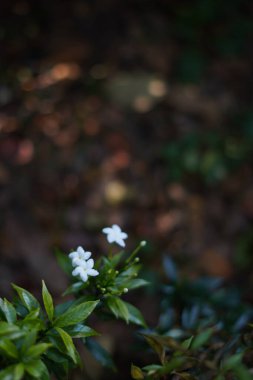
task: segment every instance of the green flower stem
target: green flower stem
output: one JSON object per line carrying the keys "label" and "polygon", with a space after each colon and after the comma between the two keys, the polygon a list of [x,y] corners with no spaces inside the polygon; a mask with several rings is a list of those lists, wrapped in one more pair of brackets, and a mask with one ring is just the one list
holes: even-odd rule
{"label": "green flower stem", "polygon": [[146,242],[145,241],[141,241],[139,244],[129,257],[130,258],[126,259],[126,264],[129,264],[132,260],[133,262],[133,260],[140,250],[142,248],[146,245]]}

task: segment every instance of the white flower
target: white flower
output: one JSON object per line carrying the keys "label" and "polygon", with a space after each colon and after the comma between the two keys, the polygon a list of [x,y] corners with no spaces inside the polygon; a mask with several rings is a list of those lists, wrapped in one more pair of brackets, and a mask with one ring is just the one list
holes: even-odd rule
{"label": "white flower", "polygon": [[79,276],[83,282],[87,281],[89,276],[96,276],[100,273],[97,270],[93,269],[94,265],[94,261],[93,259],[89,259],[91,255],[91,252],[89,252],[85,251],[82,247],[78,247],[76,251],[70,253],[69,256],[72,260],[72,264],[75,268],[72,272],[73,277],[74,276]]}
{"label": "white flower", "polygon": [[80,246],[76,249],[77,250],[70,253],[69,256],[72,260],[72,264],[74,265],[74,262],[77,260],[88,260],[90,258],[91,254],[91,252],[86,251]]}
{"label": "white flower", "polygon": [[113,224],[112,227],[108,227],[103,229],[102,232],[106,234],[107,234],[107,239],[109,243],[113,243],[114,242],[121,246],[121,247],[125,247],[125,243],[124,240],[129,236],[124,232],[123,232],[119,226],[115,224]]}

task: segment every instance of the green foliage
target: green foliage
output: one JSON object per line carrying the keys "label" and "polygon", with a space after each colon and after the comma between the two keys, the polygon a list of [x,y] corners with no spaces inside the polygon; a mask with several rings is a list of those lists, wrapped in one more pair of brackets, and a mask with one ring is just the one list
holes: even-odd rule
{"label": "green foliage", "polygon": [[159,363],[155,358],[153,363],[142,368],[132,367],[132,378],[137,379],[175,379],[187,379],[191,380],[220,379],[246,380],[253,379],[252,368],[253,342],[253,332],[252,327],[249,323],[253,318],[253,308],[243,302],[237,290],[222,287],[222,281],[217,278],[202,278],[194,280],[180,277],[174,262],[168,257],[164,257],[164,264],[165,272],[170,282],[160,287],[161,306],[161,313],[158,326],[155,330],[146,332],[142,334],[148,345],[158,357]]}
{"label": "green foliage", "polygon": [[[97,302],[83,302],[76,306],[72,306],[64,313],[60,316],[54,316],[54,308],[52,298],[43,280],[42,287],[42,295],[45,311],[41,307],[38,301],[31,293],[20,287],[13,285],[18,295],[13,304],[5,299],[0,301],[1,314],[0,329],[0,364],[1,368],[0,375],[0,379],[20,379],[25,378],[46,379],[50,379],[50,373],[54,374],[58,378],[62,378],[67,375],[69,369],[73,368],[80,363],[80,360],[72,339],[81,336],[85,336],[95,334],[95,331],[84,325],[84,321],[96,307]],[[65,331],[64,328],[71,325],[72,329]],[[58,371],[59,367],[59,363],[62,363],[60,372]]]}
{"label": "green foliage", "polygon": [[120,298],[129,290],[144,286],[148,283],[137,277],[140,267],[139,260],[136,255],[142,245],[141,244],[129,255],[123,252],[107,257],[101,257],[97,264],[99,276],[90,278],[86,283],[79,280],[70,275],[73,269],[70,258],[58,250],[57,256],[62,267],[70,276],[72,283],[65,293],[75,295],[73,299],[55,306],[51,295],[44,281],[42,281],[42,297],[43,305],[28,291],[18,286],[13,284],[13,288],[17,295],[12,302],[0,298],[0,380],[42,379],[48,380],[52,374],[58,379],[66,379],[70,370],[82,365],[74,340],[79,339],[102,365],[115,370],[116,368],[111,357],[99,343],[92,337],[100,334],[86,324],[87,318],[94,314],[105,319],[110,318],[119,318],[127,322],[131,322],[137,325],[146,326],[144,319],[139,310]]}

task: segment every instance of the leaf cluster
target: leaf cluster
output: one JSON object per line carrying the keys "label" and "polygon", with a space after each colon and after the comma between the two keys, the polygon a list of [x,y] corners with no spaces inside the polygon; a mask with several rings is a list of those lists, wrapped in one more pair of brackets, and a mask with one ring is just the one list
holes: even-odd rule
{"label": "leaf cluster", "polygon": [[31,293],[24,289],[13,284],[13,287],[17,295],[12,303],[5,299],[0,299],[0,379],[4,380],[37,379],[46,380],[50,379],[50,374],[54,374],[59,379],[65,378],[70,370],[80,364],[80,358],[75,346],[73,339],[78,338],[83,338],[96,334],[96,332],[86,325],[85,321],[97,305],[98,301],[79,302],[75,301],[71,302],[66,310],[62,312],[62,305],[55,308],[52,297],[43,280],[42,285],[42,290],[43,308],[39,302]]}
{"label": "leaf cluster", "polygon": [[152,331],[144,332],[143,337],[148,345],[158,357],[159,361],[143,367],[132,366],[132,378],[137,379],[180,379],[199,380],[210,379],[223,380],[227,379],[240,380],[248,380],[253,379],[253,329],[249,322],[253,319],[253,308],[242,300],[237,290],[224,287],[220,278],[203,278],[193,279],[181,278],[173,261],[165,256],[164,263],[164,268],[170,283],[161,285],[161,312],[158,326]]}

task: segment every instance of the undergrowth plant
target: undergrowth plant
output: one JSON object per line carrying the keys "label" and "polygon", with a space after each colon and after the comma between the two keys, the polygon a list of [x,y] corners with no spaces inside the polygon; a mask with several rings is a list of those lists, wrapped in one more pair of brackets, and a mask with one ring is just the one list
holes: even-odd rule
{"label": "undergrowth plant", "polygon": [[[72,294],[72,299],[56,305],[44,281],[42,281],[42,303],[38,300],[28,291],[16,285],[12,285],[16,295],[12,301],[5,299],[0,299],[0,380],[9,380],[34,379],[49,380],[53,375],[58,379],[65,379],[73,368],[84,365],[80,357],[74,342],[78,339],[98,358],[106,365],[114,367],[113,362],[109,355],[92,337],[99,334],[87,324],[87,318],[94,314],[106,318],[120,318],[127,323],[131,322],[142,327],[147,327],[139,310],[131,304],[123,300],[122,296],[130,290],[146,285],[146,281],[137,277],[140,267],[139,259],[136,255],[145,242],[141,242],[137,248],[129,255],[124,249],[118,253],[102,256],[95,264],[90,254],[81,247],[67,255],[59,251],[57,253],[59,263],[69,276],[71,284],[63,295]],[[103,230],[109,243],[115,243],[124,248],[127,235],[116,224]]]}
{"label": "undergrowth plant", "polygon": [[[237,288],[229,288],[222,286],[222,280],[218,278],[207,277],[194,279],[190,279],[179,276],[178,271],[173,261],[165,256],[164,266],[169,282],[160,286],[161,312],[158,325],[154,330],[142,330],[141,334],[150,349],[145,351],[150,362],[141,368],[133,364],[131,371],[133,379],[144,379],[149,380],[153,379],[190,380],[253,380],[253,326],[250,322],[253,318],[253,307],[243,301]],[[151,361],[150,356],[150,350],[157,354]]]}

